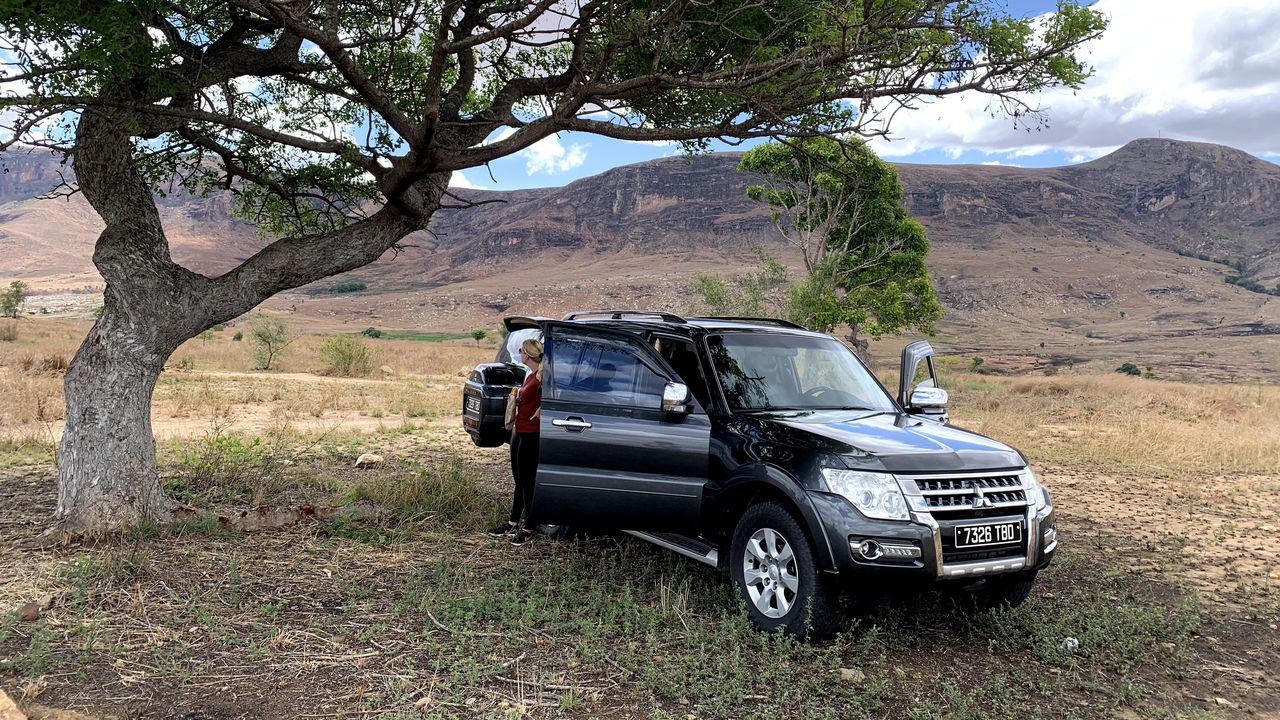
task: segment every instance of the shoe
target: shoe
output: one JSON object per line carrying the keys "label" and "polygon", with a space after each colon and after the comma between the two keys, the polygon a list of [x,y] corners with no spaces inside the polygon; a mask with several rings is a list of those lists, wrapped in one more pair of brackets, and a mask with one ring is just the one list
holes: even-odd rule
{"label": "shoe", "polygon": [[511,545],[516,546],[524,545],[533,539],[534,535],[533,531],[523,529],[516,532],[512,537],[510,541]]}
{"label": "shoe", "polygon": [[490,537],[499,538],[512,535],[517,532],[518,527],[515,523],[507,522],[487,531],[487,533]]}

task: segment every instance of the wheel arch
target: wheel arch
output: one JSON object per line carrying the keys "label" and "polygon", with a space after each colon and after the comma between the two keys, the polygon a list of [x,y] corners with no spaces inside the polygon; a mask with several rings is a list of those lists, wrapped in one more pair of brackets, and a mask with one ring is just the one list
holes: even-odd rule
{"label": "wheel arch", "polygon": [[[775,501],[790,509],[798,519],[816,553],[816,563],[822,571],[838,572],[836,560],[820,518],[807,493],[795,478],[784,470],[775,466],[761,464],[739,469],[724,485],[719,495],[719,501],[714,521],[721,537],[730,538],[739,519],[750,506],[767,501]],[[722,552],[720,557],[727,558],[730,553]]]}

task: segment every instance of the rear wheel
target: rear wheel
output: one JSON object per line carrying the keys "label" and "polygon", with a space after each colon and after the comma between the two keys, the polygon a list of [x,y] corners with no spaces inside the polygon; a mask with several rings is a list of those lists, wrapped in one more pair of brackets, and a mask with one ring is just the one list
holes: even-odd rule
{"label": "rear wheel", "polygon": [[828,578],[818,569],[813,547],[799,522],[789,510],[777,503],[765,502],[750,507],[739,520],[732,537],[729,569],[734,583],[746,603],[748,616],[755,627],[765,631],[779,631],[792,636],[819,639],[832,634],[838,625],[837,603]]}

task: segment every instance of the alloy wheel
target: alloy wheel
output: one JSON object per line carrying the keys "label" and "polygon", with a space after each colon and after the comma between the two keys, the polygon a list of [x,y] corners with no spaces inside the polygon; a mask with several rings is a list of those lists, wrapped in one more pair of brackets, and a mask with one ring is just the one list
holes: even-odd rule
{"label": "alloy wheel", "polygon": [[767,617],[776,619],[786,616],[795,604],[799,589],[799,571],[791,545],[782,534],[766,526],[753,533],[746,544],[742,559],[744,583],[750,600],[758,611]]}

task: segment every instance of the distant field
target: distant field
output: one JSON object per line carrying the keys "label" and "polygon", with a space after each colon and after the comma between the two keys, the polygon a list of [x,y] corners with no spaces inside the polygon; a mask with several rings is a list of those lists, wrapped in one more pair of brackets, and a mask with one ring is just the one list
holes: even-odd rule
{"label": "distant field", "polygon": [[[357,717],[382,719],[481,717],[720,719],[754,717],[766,706],[778,718],[1044,718],[1253,718],[1280,714],[1274,689],[1280,661],[1280,388],[1258,384],[1196,384],[1122,376],[1095,362],[1044,375],[1000,376],[964,371],[971,358],[943,358],[943,385],[952,393],[952,422],[1008,442],[1026,453],[1059,507],[1063,551],[1020,610],[968,615],[935,594],[862,608],[843,636],[817,648],[752,633],[721,574],[644,544],[607,535],[561,544],[542,539],[517,551],[478,533],[503,514],[511,488],[505,448],[475,449],[460,427],[460,386],[468,368],[493,357],[493,340],[417,339],[415,333],[360,341],[377,354],[369,377],[324,377],[320,346],[335,333],[302,332],[273,372],[251,371],[247,341],[232,340],[238,324],[182,346],[157,386],[153,414],[165,490],[194,513],[170,528],[148,527],[108,542],[39,554],[0,549],[0,685],[15,696],[107,717]],[[24,318],[16,339],[0,345],[0,540],[35,534],[56,505],[53,448],[62,423],[61,371],[87,323]],[[268,520],[297,507],[363,507],[362,514],[249,533],[228,530],[221,520],[257,506]],[[39,597],[52,598],[38,621],[21,621],[11,609]],[[351,467],[363,452],[380,452],[387,461],[374,471]],[[888,355],[875,365],[888,384],[896,378]],[[1060,649],[1068,636],[1081,643],[1077,654]]]}

